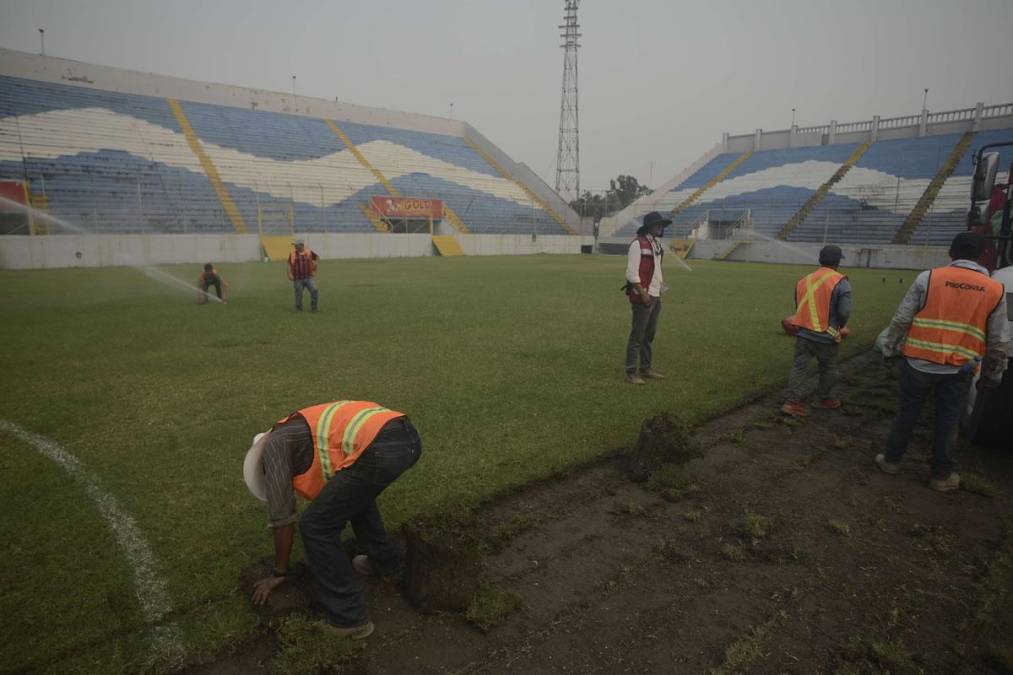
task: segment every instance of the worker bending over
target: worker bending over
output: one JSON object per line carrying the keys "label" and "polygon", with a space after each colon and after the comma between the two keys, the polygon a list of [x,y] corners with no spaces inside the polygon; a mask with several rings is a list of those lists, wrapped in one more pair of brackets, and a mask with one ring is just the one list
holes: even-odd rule
{"label": "worker bending over", "polygon": [[[313,576],[316,599],[324,610],[328,627],[338,636],[360,639],[372,634],[374,627],[367,614],[362,589],[353,572],[397,578],[402,568],[402,553],[388,536],[375,500],[379,494],[420,458],[422,447],[417,431],[405,415],[368,401],[339,401],[302,408],[274,424],[269,432],[256,436],[244,462],[244,478],[252,493],[267,504],[276,557],[271,575],[255,583],[254,602],[261,605],[286,578],[295,529],[297,492],[311,503],[298,521],[305,552]],[[349,560],[341,541],[342,530],[350,522],[358,544],[367,553]]]}

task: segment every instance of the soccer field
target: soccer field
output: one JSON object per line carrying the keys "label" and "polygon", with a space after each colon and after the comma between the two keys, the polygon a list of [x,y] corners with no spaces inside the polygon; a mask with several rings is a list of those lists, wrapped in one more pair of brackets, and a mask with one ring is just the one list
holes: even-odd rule
{"label": "soccer field", "polygon": [[[271,551],[263,505],[249,494],[242,479],[242,460],[253,435],[296,408],[337,399],[368,399],[409,414],[423,437],[422,460],[383,495],[380,503],[391,530],[415,517],[464,509],[528,482],[552,476],[631,446],[644,416],[669,410],[692,424],[728,409],[786,381],[793,343],[780,331],[779,320],[791,312],[794,281],[811,268],[694,261],[692,273],[666,264],[666,293],[655,346],[655,366],[669,377],[638,388],[623,382],[622,365],[630,311],[621,292],[625,258],[595,256],[444,258],[322,262],[319,274],[321,312],[297,313],[282,264],[220,265],[232,291],[229,304],[196,305],[196,294],[161,284],[130,268],[1,272],[3,407],[0,417],[2,526],[7,554],[0,605],[4,667],[111,672],[158,667],[245,636],[257,623],[246,596],[238,590],[238,572]],[[910,271],[843,270],[854,285],[855,307],[846,354],[868,348],[915,275]],[[161,268],[192,284],[200,265]]]}

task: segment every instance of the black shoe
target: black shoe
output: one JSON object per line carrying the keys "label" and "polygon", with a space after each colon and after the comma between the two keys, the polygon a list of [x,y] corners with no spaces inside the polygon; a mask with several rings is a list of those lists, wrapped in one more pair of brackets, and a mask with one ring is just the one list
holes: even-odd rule
{"label": "black shoe", "polygon": [[295,306],[296,310],[302,312],[300,311],[304,311],[303,310],[302,306]]}

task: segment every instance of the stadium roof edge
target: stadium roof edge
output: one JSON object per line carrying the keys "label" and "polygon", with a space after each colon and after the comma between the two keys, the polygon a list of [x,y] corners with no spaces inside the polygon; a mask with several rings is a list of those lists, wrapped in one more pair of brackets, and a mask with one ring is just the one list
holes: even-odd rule
{"label": "stadium roof edge", "polygon": [[466,122],[421,114],[329,100],[220,83],[202,81],[112,67],[0,48],[0,75],[124,93],[178,99],[187,101],[319,118],[323,117],[352,122],[457,136],[465,136]]}

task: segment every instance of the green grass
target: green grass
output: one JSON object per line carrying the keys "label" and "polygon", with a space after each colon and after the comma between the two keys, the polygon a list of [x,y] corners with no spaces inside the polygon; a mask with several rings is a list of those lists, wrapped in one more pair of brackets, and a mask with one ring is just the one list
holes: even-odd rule
{"label": "green grass", "polygon": [[281,675],[314,675],[349,663],[361,653],[364,647],[363,643],[335,637],[328,631],[320,620],[312,620],[302,616],[294,615],[285,619],[279,631],[279,652],[272,663],[273,671]]}
{"label": "green grass", "polygon": [[520,597],[512,591],[490,584],[481,586],[470,603],[465,615],[468,620],[485,632],[502,622],[509,614],[519,608],[521,603]]}
{"label": "green grass", "polygon": [[[175,609],[167,622],[178,628],[188,653],[239,640],[256,622],[237,586],[239,571],[270,551],[264,506],[249,495],[241,478],[242,459],[252,436],[295,408],[341,398],[366,398],[409,413],[424,438],[421,462],[384,494],[380,502],[391,529],[422,514],[453,512],[632,445],[643,417],[667,410],[694,424],[785,382],[793,349],[778,323],[791,310],[791,289],[806,267],[696,262],[692,273],[672,268],[655,346],[655,365],[670,377],[639,388],[622,381],[622,364],[630,306],[619,291],[624,261],[612,256],[325,261],[320,270],[321,314],[295,313],[281,264],[219,265],[232,290],[230,304],[197,306],[193,297],[127,268],[0,272],[0,357],[5,393],[2,418],[54,440],[76,456],[135,520],[151,547]],[[0,431],[1,511],[7,554],[0,578],[0,646],[8,668],[49,667],[87,672],[95,660],[127,672],[152,661],[129,567],[85,488],[26,444]],[[854,270],[855,316],[845,354],[866,348],[888,319],[907,286],[880,282],[883,272]],[[197,278],[199,264],[163,268],[185,280]]]}

